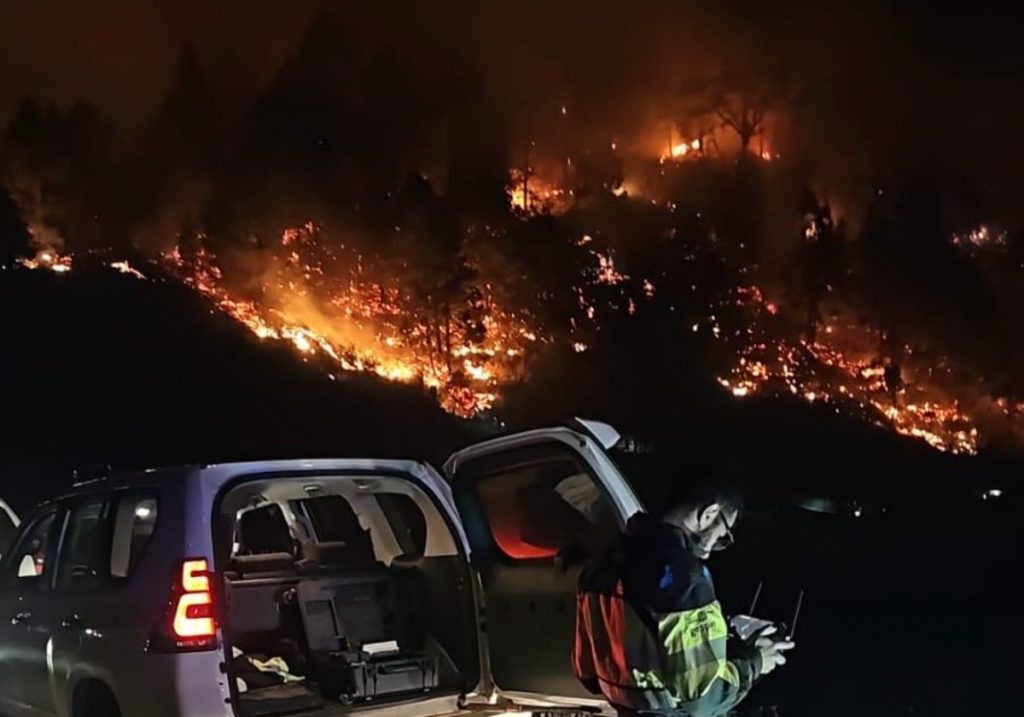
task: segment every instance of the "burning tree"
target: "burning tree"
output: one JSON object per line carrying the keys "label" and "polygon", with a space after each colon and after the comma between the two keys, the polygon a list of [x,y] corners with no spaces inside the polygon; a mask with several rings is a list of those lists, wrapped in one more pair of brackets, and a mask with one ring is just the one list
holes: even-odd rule
{"label": "burning tree", "polygon": [[687,124],[700,142],[700,147],[705,147],[716,127],[723,127],[734,132],[739,141],[739,157],[746,157],[751,151],[752,140],[761,137],[761,146],[755,154],[766,159],[770,156],[765,150],[764,138],[771,114],[792,102],[794,91],[781,80],[747,68],[728,67],[713,75],[701,77],[684,82],[681,88],[681,94],[686,105]]}

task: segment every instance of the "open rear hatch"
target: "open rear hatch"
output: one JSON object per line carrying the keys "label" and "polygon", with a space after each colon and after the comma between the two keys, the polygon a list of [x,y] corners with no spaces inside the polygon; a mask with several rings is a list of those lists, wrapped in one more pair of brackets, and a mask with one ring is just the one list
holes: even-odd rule
{"label": "open rear hatch", "polygon": [[335,471],[303,472],[292,475],[254,476],[235,484],[218,502],[219,535],[225,602],[224,642],[231,653],[229,670],[236,709],[248,717],[285,714],[318,709],[324,714],[472,692],[481,675],[473,585],[462,539],[439,478],[400,471]]}
{"label": "open rear hatch", "polygon": [[579,420],[570,426],[544,429],[507,436],[470,447],[453,455],[444,465],[471,549],[471,562],[480,575],[486,602],[486,653],[493,682],[502,696],[525,708],[607,708],[606,703],[586,691],[571,672],[571,658],[574,640],[576,585],[582,567],[594,553],[619,536],[629,517],[643,509],[638,499],[605,450],[620,440],[617,432],[606,424]]}
{"label": "open rear hatch", "polygon": [[591,555],[619,535],[629,517],[643,508],[604,449],[618,440],[614,429],[603,424],[582,423],[505,437],[471,447],[452,456],[444,467],[451,486],[423,464],[358,462],[324,465],[315,461],[299,472],[241,477],[220,498],[217,509],[217,563],[224,578],[226,647],[233,652],[229,670],[236,710],[247,717],[320,709],[319,715],[403,703],[414,714],[439,714],[447,710],[431,698],[451,695],[450,710],[465,695],[481,710],[592,710],[608,706],[582,688],[571,672],[576,584],[580,570]]}

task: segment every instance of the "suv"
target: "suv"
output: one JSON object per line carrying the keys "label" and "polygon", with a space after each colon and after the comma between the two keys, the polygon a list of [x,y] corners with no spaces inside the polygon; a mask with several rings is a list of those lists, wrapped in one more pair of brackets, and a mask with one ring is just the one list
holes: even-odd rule
{"label": "suv", "polygon": [[[607,424],[581,422],[504,437],[456,452],[444,465],[444,477],[424,463],[392,460],[297,460],[225,464],[150,470],[92,481],[41,507],[19,527],[3,559],[0,603],[0,714],[84,717],[255,717],[300,714],[318,717],[353,712],[401,717],[504,711],[602,711],[608,707],[585,692],[571,673],[576,578],[585,556],[615,536],[642,505],[605,452],[619,437]],[[0,517],[16,525],[14,514],[3,510]]]}

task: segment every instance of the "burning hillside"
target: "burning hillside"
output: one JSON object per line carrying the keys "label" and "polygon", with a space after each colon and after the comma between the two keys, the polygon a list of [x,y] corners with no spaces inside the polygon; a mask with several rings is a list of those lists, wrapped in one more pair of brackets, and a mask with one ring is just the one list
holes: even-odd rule
{"label": "burning hillside", "polygon": [[[929,214],[912,201],[878,210],[900,221],[842,232],[818,191],[818,159],[798,140],[797,89],[786,79],[729,71],[673,83],[640,106],[624,105],[614,118],[583,99],[529,102],[529,117],[506,117],[484,97],[468,96],[465,103],[392,104],[393,98],[415,95],[417,76],[385,53],[346,48],[347,35],[331,25],[315,26],[250,109],[235,115],[210,112],[218,97],[198,58],[187,51],[156,115],[140,141],[129,147],[110,142],[103,119],[90,106],[64,112],[26,100],[0,142],[10,249],[0,246],[0,265],[68,273],[98,262],[137,279],[174,277],[263,341],[283,343],[336,381],[344,371],[368,373],[386,380],[421,385],[456,416],[477,416],[497,408],[510,385],[529,380],[534,364],[553,356],[596,363],[619,347],[621,326],[642,326],[645,352],[663,351],[666,335],[694,340],[678,348],[701,355],[699,380],[715,381],[735,397],[793,395],[956,453],[973,453],[990,438],[993,415],[1017,442],[1024,381],[1004,351],[961,351],[946,329],[920,320],[933,312],[934,293],[917,313],[898,311],[926,289],[942,296],[964,266],[951,259],[940,266],[948,273],[921,271],[922,258],[946,252],[976,263],[975,274],[999,265],[1011,267],[1018,237],[1011,228]],[[990,306],[1012,306],[1019,279],[1000,266]],[[882,204],[883,192],[867,174],[852,193]],[[992,344],[1013,332],[992,320]],[[239,126],[215,126],[210,114]]]}
{"label": "burning hillside", "polygon": [[[499,305],[489,284],[468,288],[464,302],[440,312],[418,302],[400,281],[380,282],[360,256],[340,246],[329,250],[315,223],[285,230],[276,245],[261,255],[258,272],[243,283],[228,277],[215,256],[201,245],[187,258],[178,247],[163,256],[162,266],[262,340],[285,342],[304,358],[337,379],[339,371],[370,372],[387,380],[419,383],[434,391],[444,409],[467,418],[497,406],[504,386],[525,379],[527,363],[556,333],[528,316]],[[740,286],[716,303],[721,310],[690,327],[693,332],[705,330],[728,347],[734,365],[716,378],[734,397],[793,395],[811,403],[825,404],[951,453],[976,453],[980,437],[976,422],[952,395],[952,369],[944,365],[918,369],[911,346],[902,347],[903,364],[881,358],[882,332],[835,310],[813,339],[804,338],[776,304],[767,300],[757,286]],[[631,316],[656,297],[656,287],[649,278],[634,279],[620,271],[612,254],[595,247],[595,239],[587,234],[574,243],[584,262],[577,286],[565,289],[573,293],[579,314],[565,339],[575,353],[585,353],[602,317],[616,312]],[[72,257],[48,250],[23,263],[26,268],[66,273],[73,267]],[[122,260],[105,262],[111,269],[147,281],[145,270]]]}
{"label": "burning hillside", "polygon": [[787,332],[777,306],[766,301],[758,287],[740,287],[736,293],[736,302],[749,322],[743,330],[732,335],[738,348],[735,366],[716,380],[738,399],[760,394],[774,395],[791,394],[812,403],[823,403],[908,436],[923,440],[936,449],[958,453],[974,454],[978,449],[979,430],[946,385],[951,378],[948,366],[939,365],[922,371],[917,369],[911,346],[902,347],[907,363],[881,358],[880,351],[885,339],[878,329],[855,321],[843,312],[833,316],[813,340]]}
{"label": "burning hillside", "polygon": [[214,256],[202,247],[187,259],[177,247],[164,257],[182,281],[211,300],[222,311],[245,325],[259,338],[286,341],[305,357],[325,360],[329,369],[371,372],[388,380],[419,383],[436,392],[443,408],[465,417],[492,408],[503,384],[522,378],[525,353],[539,337],[524,319],[498,305],[487,283],[470,287],[460,305],[416,305],[407,288],[397,281],[383,282],[371,278],[362,257],[340,245],[336,250],[326,249],[319,241],[320,230],[311,223],[284,231],[274,250],[265,253],[259,274],[242,290],[233,290]]}

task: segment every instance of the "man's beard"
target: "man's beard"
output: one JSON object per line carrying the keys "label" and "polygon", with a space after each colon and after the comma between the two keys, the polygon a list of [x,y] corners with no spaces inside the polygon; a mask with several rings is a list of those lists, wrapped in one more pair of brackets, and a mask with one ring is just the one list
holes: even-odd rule
{"label": "man's beard", "polygon": [[694,555],[703,560],[710,555],[713,542],[711,538],[708,534],[700,533],[691,533],[691,539],[692,545],[691,549]]}

